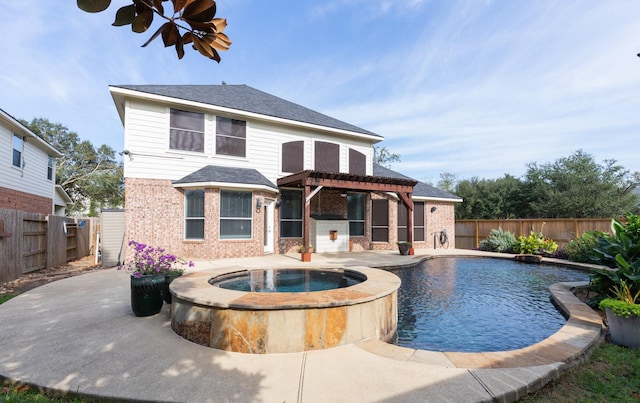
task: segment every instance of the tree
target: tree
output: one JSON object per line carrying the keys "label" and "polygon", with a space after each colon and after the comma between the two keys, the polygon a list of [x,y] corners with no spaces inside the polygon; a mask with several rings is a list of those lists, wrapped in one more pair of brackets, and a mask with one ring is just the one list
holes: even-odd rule
{"label": "tree", "polygon": [[452,193],[454,190],[457,179],[455,174],[446,172],[440,174],[440,179],[436,187],[447,192]]}
{"label": "tree", "polygon": [[53,123],[44,118],[35,118],[30,122],[21,120],[22,124],[41,137],[64,155],[56,161],[56,183],[62,186],[73,201],[72,205],[68,206],[68,214],[88,213],[91,217],[97,215],[100,208],[111,208],[122,207],[124,198],[123,163],[115,160],[115,151],[107,145],[102,145],[96,149],[89,141],[80,139],[76,133],[59,123]]}
{"label": "tree", "polygon": [[554,162],[539,166],[535,163],[529,163],[525,181],[528,195],[529,217],[564,218],[613,217],[635,210],[638,202],[637,198],[632,192],[630,173],[612,159],[605,160],[603,164],[598,164],[590,154],[578,149],[572,156],[558,159]]}
{"label": "tree", "polygon": [[373,161],[389,169],[390,169],[392,163],[401,161],[399,154],[395,153],[391,153],[385,146],[381,147],[373,145],[374,154]]}
{"label": "tree", "polygon": [[456,205],[455,210],[455,217],[458,219],[505,219],[521,217],[521,213],[524,209],[523,202],[523,184],[519,179],[510,175],[506,175],[502,178],[496,179],[479,179],[475,177],[469,180],[465,180],[459,181],[455,188],[454,193],[463,199],[462,203]]}
{"label": "tree", "polygon": [[[141,46],[145,47],[161,34],[165,47],[174,46],[180,60],[184,55],[184,45],[192,43],[194,49],[204,56],[219,62],[221,60],[218,51],[227,51],[231,43],[230,39],[222,32],[227,24],[225,19],[215,18],[216,10],[216,2],[212,0],[171,0],[173,13],[166,16],[163,4],[166,0],[128,0],[130,4],[121,7],[117,10],[113,26],[123,26],[130,25],[133,32],[140,33],[146,32],[151,25],[156,14],[167,21]],[[77,0],[78,7],[84,11],[92,13],[101,12],[107,9],[111,5],[111,0]],[[181,30],[187,31],[181,34]],[[186,23],[188,27],[182,24]]]}

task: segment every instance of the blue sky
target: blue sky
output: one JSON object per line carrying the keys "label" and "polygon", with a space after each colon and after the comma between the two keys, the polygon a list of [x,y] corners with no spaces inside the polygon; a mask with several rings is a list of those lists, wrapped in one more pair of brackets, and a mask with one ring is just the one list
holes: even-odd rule
{"label": "blue sky", "polygon": [[402,162],[391,167],[416,179],[436,184],[442,172],[454,173],[458,179],[502,177],[506,173],[519,177],[525,173],[527,162],[549,163],[581,149],[593,155],[598,163],[613,158],[630,171],[640,171],[638,144],[640,137],[640,57],[640,0],[542,0],[522,1],[500,0],[380,0],[274,1],[218,0],[218,17],[226,18],[229,24],[225,31],[234,43],[219,64],[200,56],[189,47],[183,60],[176,59],[174,49],[164,49],[159,39],[141,48],[153,31],[136,35],[127,27],[111,27],[116,9],[129,1],[115,0],[108,11],[91,15],[78,10],[74,1],[20,0],[5,3],[0,18],[0,107],[17,118],[42,117],[62,123],[96,145],[105,144],[122,151],[123,131],[107,86],[113,84],[239,84],[248,85],[372,131],[386,137],[381,145],[401,155]]}

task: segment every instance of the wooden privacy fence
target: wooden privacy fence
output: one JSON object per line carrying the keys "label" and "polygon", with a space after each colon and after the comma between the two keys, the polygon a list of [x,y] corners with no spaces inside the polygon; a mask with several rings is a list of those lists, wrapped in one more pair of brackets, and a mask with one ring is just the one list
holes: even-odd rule
{"label": "wooden privacy fence", "polygon": [[0,284],[18,278],[22,275],[37,270],[62,265],[69,261],[78,259],[92,254],[95,249],[92,244],[94,237],[94,219],[88,218],[72,218],[50,215],[43,215],[7,209],[0,209]]}
{"label": "wooden privacy fence", "polygon": [[531,231],[542,232],[545,238],[554,240],[562,248],[566,247],[569,242],[589,230],[597,230],[610,233],[611,219],[604,218],[600,219],[587,219],[519,219],[497,220],[455,220],[455,242],[456,248],[465,249],[473,249],[478,247],[480,242],[488,237],[491,230],[501,228],[506,231],[514,233],[516,237],[529,235]]}

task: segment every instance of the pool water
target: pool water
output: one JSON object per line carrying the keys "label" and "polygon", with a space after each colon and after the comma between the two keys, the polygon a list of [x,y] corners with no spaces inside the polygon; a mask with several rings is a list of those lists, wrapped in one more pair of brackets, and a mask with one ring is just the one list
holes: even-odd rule
{"label": "pool water", "polygon": [[398,346],[437,351],[481,352],[510,350],[522,348],[536,343],[552,335],[566,323],[566,319],[551,303],[549,285],[559,282],[588,281],[589,277],[586,272],[550,265],[528,264],[505,259],[475,258],[437,258],[426,261],[416,267],[393,271],[403,280],[398,295]]}
{"label": "pool water", "polygon": [[310,292],[323,291],[347,287],[362,282],[364,278],[348,271],[338,270],[296,269],[266,269],[247,271],[215,280],[211,283],[222,288],[238,291],[271,293],[276,292]]}

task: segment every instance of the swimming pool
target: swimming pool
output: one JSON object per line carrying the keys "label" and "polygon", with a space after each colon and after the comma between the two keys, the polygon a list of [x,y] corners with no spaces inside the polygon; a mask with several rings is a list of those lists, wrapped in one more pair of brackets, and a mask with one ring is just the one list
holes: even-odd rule
{"label": "swimming pool", "polygon": [[561,328],[567,321],[550,300],[549,285],[559,282],[589,281],[588,273],[553,265],[528,264],[505,259],[477,258],[454,258],[448,257],[428,260],[415,267],[393,271],[403,280],[398,295],[398,346],[435,351],[481,352],[511,350],[525,347],[545,339]]}

